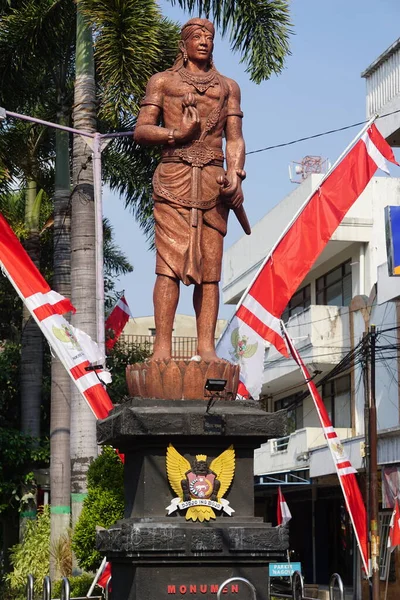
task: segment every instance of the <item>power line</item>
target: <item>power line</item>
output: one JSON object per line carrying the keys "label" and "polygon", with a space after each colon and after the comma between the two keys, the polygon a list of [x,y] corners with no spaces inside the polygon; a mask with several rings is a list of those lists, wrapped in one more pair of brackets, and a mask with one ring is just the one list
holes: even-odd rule
{"label": "power line", "polygon": [[[300,138],[287,142],[273,145],[250,151],[246,152],[246,156],[270,150],[288,146],[312,139],[313,139],[350,129],[359,126],[363,125],[369,121],[364,119],[363,121],[359,122],[353,124],[330,130],[316,134]],[[400,109],[379,116],[378,118],[384,118],[400,112]]]}

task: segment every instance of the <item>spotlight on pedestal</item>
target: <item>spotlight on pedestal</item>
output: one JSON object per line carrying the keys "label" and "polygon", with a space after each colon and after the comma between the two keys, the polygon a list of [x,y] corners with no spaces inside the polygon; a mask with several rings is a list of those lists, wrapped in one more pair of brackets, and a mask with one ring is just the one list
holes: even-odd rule
{"label": "spotlight on pedestal", "polygon": [[213,379],[211,378],[206,380],[205,389],[209,392],[215,392],[220,393],[224,391],[227,383],[227,380],[223,379]]}

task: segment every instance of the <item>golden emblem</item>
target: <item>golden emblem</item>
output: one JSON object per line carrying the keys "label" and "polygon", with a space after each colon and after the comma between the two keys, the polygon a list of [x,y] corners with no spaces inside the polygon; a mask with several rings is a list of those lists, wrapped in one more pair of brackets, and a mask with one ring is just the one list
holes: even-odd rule
{"label": "golden emblem", "polygon": [[207,456],[202,454],[196,455],[193,465],[169,443],[166,458],[166,466],[169,483],[177,496],[167,508],[168,515],[177,510],[186,510],[186,520],[201,521],[208,521],[216,518],[214,510],[222,510],[231,516],[234,511],[227,500],[223,498],[230,486],[233,479],[235,467],[235,452],[232,445],[213,460],[208,467]]}

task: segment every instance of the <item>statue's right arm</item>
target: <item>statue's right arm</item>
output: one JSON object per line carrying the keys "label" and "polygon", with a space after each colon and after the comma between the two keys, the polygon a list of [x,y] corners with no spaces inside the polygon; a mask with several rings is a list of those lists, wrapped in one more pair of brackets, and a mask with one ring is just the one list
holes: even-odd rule
{"label": "statue's right arm", "polygon": [[133,139],[139,144],[144,145],[163,145],[168,143],[170,132],[167,128],[159,126],[160,117],[161,117],[164,95],[164,80],[165,74],[159,73],[150,78],[146,88],[146,94],[139,113]]}

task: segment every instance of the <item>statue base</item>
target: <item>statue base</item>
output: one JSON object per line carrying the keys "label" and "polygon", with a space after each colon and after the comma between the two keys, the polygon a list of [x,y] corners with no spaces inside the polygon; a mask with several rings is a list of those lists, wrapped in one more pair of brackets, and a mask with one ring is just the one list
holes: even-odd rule
{"label": "statue base", "polygon": [[[97,532],[97,547],[112,563],[112,592],[118,600],[181,599],[186,596],[194,600],[216,598],[218,587],[230,577],[245,577],[255,586],[258,600],[269,600],[268,585],[269,581],[268,562],[284,560],[289,541],[287,527],[274,527],[254,515],[254,476],[253,472],[254,450],[270,438],[286,434],[287,420],[285,410],[270,414],[263,411],[252,401],[218,401],[207,411],[205,400],[165,400],[134,398],[113,409],[107,418],[97,423],[97,436],[99,444],[111,444],[125,454],[125,517],[107,530],[102,529]],[[235,451],[235,475],[226,496],[233,513],[229,515],[223,511],[217,511],[216,518],[209,521],[188,521],[186,511],[183,507],[171,513],[168,509],[176,495],[169,482],[166,465],[166,456],[169,443],[192,464],[195,456],[200,452],[206,454],[209,463],[233,444]],[[238,600],[253,600],[247,586],[240,581],[233,581],[223,593]]]}
{"label": "statue base", "polygon": [[[212,361],[180,360],[169,359],[159,360],[150,359],[142,363],[136,363],[128,366],[126,370],[126,377],[129,393],[131,397],[151,398],[167,400],[192,400],[207,399],[214,397],[224,400],[235,400],[239,381],[239,366],[223,360]],[[208,379],[221,379],[227,382],[223,391],[210,393],[205,390],[205,386]]]}

